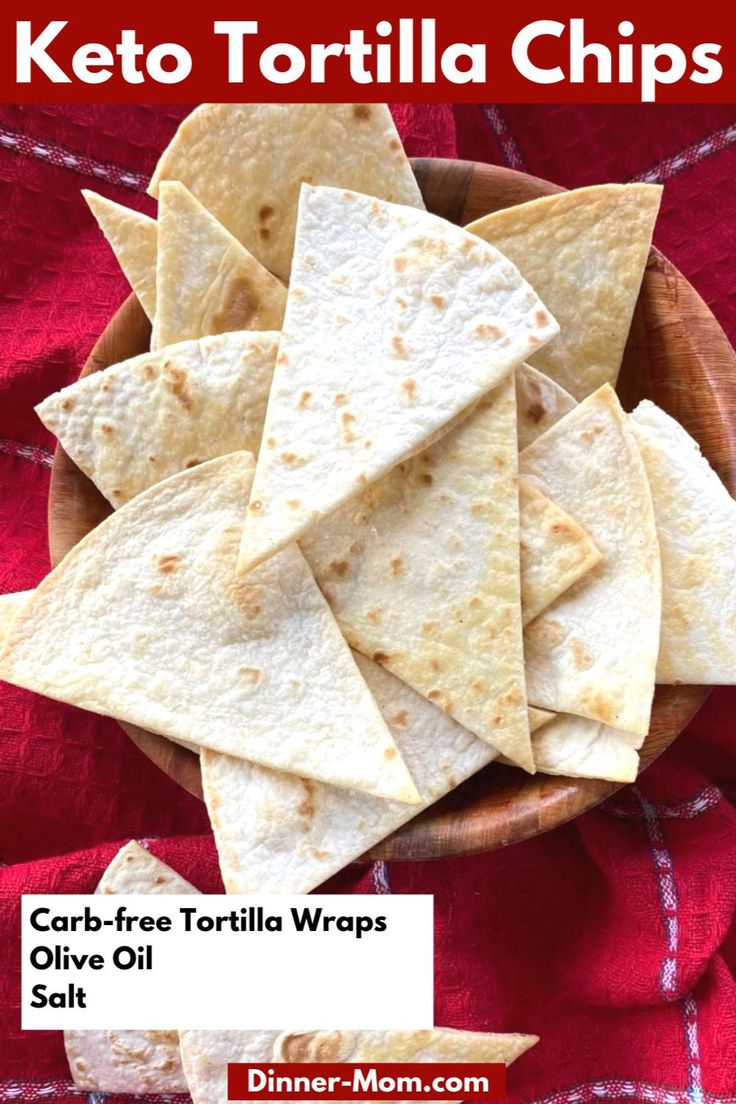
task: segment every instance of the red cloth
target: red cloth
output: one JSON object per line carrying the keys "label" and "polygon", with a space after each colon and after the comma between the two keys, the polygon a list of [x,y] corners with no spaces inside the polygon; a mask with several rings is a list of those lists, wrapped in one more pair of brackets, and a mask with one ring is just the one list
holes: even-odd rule
{"label": "red cloth", "polygon": [[[437,897],[437,1023],[469,1028],[537,1032],[543,1041],[509,1073],[510,1100],[545,1102],[635,1100],[713,1104],[736,1099],[736,931],[733,926],[736,886],[736,761],[732,734],[736,691],[718,690],[675,747],[609,804],[554,832],[494,854],[422,864],[350,868],[330,884],[336,892],[432,891]],[[186,108],[111,106],[0,108],[0,331],[0,593],[34,586],[48,569],[45,520],[51,440],[32,412],[33,403],[75,377],[95,338],[125,293],[125,284],[78,193],[86,185],[142,210],[152,208],[142,189],[157,156]],[[133,748],[115,724],[5,686],[0,697],[0,861],[0,936],[4,950],[0,982],[0,1101],[76,1100],[87,1095],[71,1090],[59,1035],[18,1032],[18,916],[20,891],[90,891],[118,846],[132,836],[151,839],[151,849],[207,892],[221,887],[203,806],[174,786]],[[657,242],[698,287],[733,340],[736,336],[736,114],[733,107],[397,106],[396,115],[410,153],[465,157],[512,165],[568,185],[646,177],[667,182]]]}

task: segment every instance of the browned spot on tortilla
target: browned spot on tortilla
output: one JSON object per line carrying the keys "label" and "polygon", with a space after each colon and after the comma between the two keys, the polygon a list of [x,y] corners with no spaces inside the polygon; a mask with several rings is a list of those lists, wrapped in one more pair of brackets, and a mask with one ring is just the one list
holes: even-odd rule
{"label": "browned spot on tortilla", "polygon": [[292,452],[283,452],[280,457],[281,461],[285,464],[289,466],[293,466],[300,462],[300,458],[296,454]]}
{"label": "browned spot on tortilla", "polygon": [[433,671],[439,672],[441,668],[440,662],[435,658],[430,660],[430,665]]}
{"label": "browned spot on tortilla", "polygon": [[439,625],[440,622],[437,620],[429,620],[422,625],[422,633],[429,633],[434,632]]}
{"label": "browned spot on tortilla", "polygon": [[148,363],[143,366],[143,372],[147,379],[152,380],[158,375],[157,370],[155,366],[149,363]]}
{"label": "browned spot on tortilla", "polygon": [[276,438],[270,435],[266,440],[267,447],[272,448],[276,447]]}
{"label": "browned spot on tortilla", "polygon": [[399,335],[392,335],[391,342],[392,350],[395,355],[405,360],[407,356],[407,350],[403,338]]}
{"label": "browned spot on tortilla", "polygon": [[502,336],[502,331],[497,326],[486,323],[479,323],[475,328],[474,333],[479,336],[494,338],[498,338]]}
{"label": "browned spot on tortilla", "polygon": [[167,362],[164,366],[163,371],[163,378],[165,383],[169,388],[171,392],[185,410],[191,410],[192,404],[192,398],[186,387],[187,379],[187,373],[183,370]]}
{"label": "browned spot on tortilla", "polygon": [[580,439],[587,443],[592,442],[595,438],[598,435],[603,431],[603,427],[599,424],[595,424],[587,429],[580,432]]}
{"label": "browned spot on tortilla", "polygon": [[115,436],[115,428],[108,423],[102,423],[100,427],[101,431],[104,436],[111,437]]}
{"label": "browned spot on tortilla", "polygon": [[277,365],[284,367],[288,366],[290,362],[288,355],[285,351],[280,351],[277,357]]}
{"label": "browned spot on tortilla", "polygon": [[391,138],[389,142],[389,147],[391,150],[398,151],[402,149],[401,141],[397,138]]}
{"label": "browned spot on tortilla", "polygon": [[416,394],[417,386],[416,382],[413,378],[409,378],[402,381],[401,386],[402,391],[409,397],[413,398]]}
{"label": "browned spot on tortilla", "polygon": [[485,688],[485,684],[483,680],[479,679],[476,679],[470,684],[472,689],[478,693],[484,692]]}
{"label": "browned spot on tortilla", "polygon": [[538,309],[535,314],[535,321],[538,326],[542,327],[547,325],[549,321],[549,317],[546,311]]}
{"label": "browned spot on tortilla", "polygon": [[75,403],[74,397],[65,397],[61,402],[61,409],[67,412],[73,410]]}
{"label": "browned spot on tortilla", "polygon": [[157,558],[158,569],[161,574],[172,574],[177,570],[181,562],[181,556],[174,554],[160,555]]}
{"label": "browned spot on tortilla", "polygon": [[149,463],[154,464],[158,463],[158,457],[154,455],[149,455],[147,459]]}
{"label": "browned spot on tortilla", "polygon": [[397,754],[397,749],[393,747],[389,747],[385,749],[383,754],[385,759],[390,760],[396,758]]}
{"label": "browned spot on tortilla", "polygon": [[263,503],[259,500],[255,500],[257,501],[250,502],[248,506],[248,510],[254,514],[260,514],[263,510]]}
{"label": "browned spot on tortilla", "polygon": [[556,620],[551,618],[547,619],[540,617],[531,623],[526,630],[529,636],[534,642],[546,647],[554,647],[561,642],[563,635],[563,629],[561,624]]}
{"label": "browned spot on tortilla", "polygon": [[262,677],[262,673],[260,669],[247,666],[243,666],[238,670],[243,677],[246,684],[255,687],[259,685]]}
{"label": "browned spot on tortilla", "polygon": [[403,255],[399,255],[393,258],[393,265],[396,272],[399,273],[403,272],[406,268],[408,263],[408,258]]}
{"label": "browned spot on tortilla", "polygon": [[269,205],[265,204],[259,208],[258,217],[260,221],[265,222],[273,216],[274,212],[274,208]]}
{"label": "browned spot on tortilla", "polygon": [[164,875],[160,874],[155,877],[155,884],[160,885],[166,884],[168,878]]}
{"label": "browned spot on tortilla", "polygon": [[312,392],[308,390],[304,390],[301,395],[299,401],[299,407],[302,408],[306,407],[309,403],[312,397]]}
{"label": "browned spot on tortilla", "polygon": [[530,345],[536,345],[540,343],[540,339],[533,333],[528,335],[528,341]]}
{"label": "browned spot on tortilla", "polygon": [[434,689],[429,691],[427,695],[428,699],[433,702],[436,703],[442,700],[443,696],[442,692],[438,690]]}
{"label": "browned spot on tortilla", "polygon": [[316,810],[314,799],[314,784],[311,780],[305,779],[300,779],[304,792],[304,796],[297,808],[297,813],[306,820],[311,821],[314,817]]}
{"label": "browned spot on tortilla", "polygon": [[552,533],[560,535],[566,535],[573,532],[572,528],[567,522],[560,521],[552,524],[551,529]]}
{"label": "browned spot on tortilla", "polygon": [[367,611],[366,616],[367,620],[374,624],[380,624],[382,617],[382,610],[379,608],[375,608]]}
{"label": "browned spot on tortilla", "polygon": [[301,507],[301,503],[299,499],[293,499],[287,501],[287,506],[292,509],[298,509]]}
{"label": "browned spot on tortilla", "polygon": [[[226,284],[218,310],[214,312],[211,321],[211,331],[216,334],[235,329],[248,329],[262,307],[262,302],[252,282],[246,275],[241,273],[230,277]],[[263,227],[258,231],[262,237],[268,237],[269,231]]]}
{"label": "browned spot on tortilla", "polygon": [[442,310],[446,305],[446,300],[444,296],[435,293],[430,295],[430,303],[436,308]]}
{"label": "browned spot on tortilla", "polygon": [[348,555],[357,555],[363,551],[363,544],[361,540],[355,540],[351,542],[348,548]]}
{"label": "browned spot on tortilla", "polygon": [[333,560],[330,564],[330,570],[333,575],[342,578],[348,574],[349,570],[349,565],[347,561],[343,560]]}
{"label": "browned spot on tortilla", "polygon": [[481,608],[483,604],[482,599],[478,596],[473,596],[468,603],[470,608],[475,609]]}
{"label": "browned spot on tortilla", "polygon": [[428,486],[433,484],[433,476],[429,473],[421,473],[419,477],[420,482]]}
{"label": "browned spot on tortilla", "polygon": [[372,441],[368,440],[363,441],[363,448],[368,449],[372,448]]}
{"label": "browned spot on tortilla", "polygon": [[391,572],[394,577],[405,574],[405,564],[402,556],[398,555],[393,557],[390,562],[391,566]]}
{"label": "browned spot on tortilla", "polygon": [[397,296],[395,300],[398,307],[402,310],[407,309],[409,305],[407,301],[401,296]]}
{"label": "browned spot on tortilla", "polygon": [[409,720],[408,712],[406,710],[402,710],[389,719],[389,723],[397,727],[407,727]]}
{"label": "browned spot on tortilla", "polygon": [[382,651],[377,651],[372,656],[373,660],[380,665],[385,664],[389,658],[388,654]]}
{"label": "browned spot on tortilla", "polygon": [[369,119],[371,115],[371,110],[369,105],[365,104],[354,104],[353,106],[352,113],[355,120],[364,121]]}
{"label": "browned spot on tortilla", "polygon": [[354,415],[348,411],[344,411],[341,415],[341,419],[343,435],[343,439],[345,443],[352,443],[357,438],[351,429],[356,420]]}
{"label": "browned spot on tortilla", "polygon": [[202,461],[197,458],[192,458],[187,461],[185,465],[186,469],[190,469],[199,465]]}
{"label": "browned spot on tortilla", "polygon": [[234,594],[236,602],[241,611],[247,619],[252,621],[257,619],[261,612],[262,607],[261,605],[263,590],[261,586],[238,580],[234,587]]}
{"label": "browned spot on tortilla", "polygon": [[269,228],[264,226],[260,226],[258,231],[260,238],[267,241],[270,237],[271,232]]}
{"label": "browned spot on tortilla", "polygon": [[570,640],[570,646],[572,651],[574,664],[580,670],[586,669],[592,665],[593,659],[582,640],[573,636]]}
{"label": "browned spot on tortilla", "polygon": [[338,392],[334,397],[334,405],[339,406],[344,405],[348,400],[347,394],[343,392]]}
{"label": "browned spot on tortilla", "polygon": [[581,706],[589,713],[606,724],[614,726],[618,716],[618,709],[615,701],[601,692],[590,691],[581,695]]}
{"label": "browned spot on tortilla", "polygon": [[527,410],[527,417],[536,425],[544,416],[546,412],[544,406],[540,403],[532,403]]}
{"label": "browned spot on tortilla", "polygon": [[473,516],[481,516],[485,513],[488,508],[488,504],[483,501],[471,503],[470,511]]}

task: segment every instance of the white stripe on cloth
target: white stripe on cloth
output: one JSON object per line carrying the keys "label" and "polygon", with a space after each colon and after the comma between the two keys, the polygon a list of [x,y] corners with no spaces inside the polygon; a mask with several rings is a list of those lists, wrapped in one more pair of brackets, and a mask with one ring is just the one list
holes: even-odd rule
{"label": "white stripe on cloth", "polygon": [[664,182],[684,171],[693,168],[707,158],[726,149],[736,142],[736,122],[719,129],[709,136],[692,144],[676,154],[666,158],[647,169],[631,177],[631,181],[654,183]]}
{"label": "white stripe on cloth", "polygon": [[20,459],[49,468],[53,465],[53,452],[45,447],[27,444],[10,439],[0,439],[0,454]]}
{"label": "white stripe on cloth", "polygon": [[526,171],[523,156],[509,128],[504,115],[499,105],[495,104],[482,104],[481,109],[485,118],[498,141],[504,158],[505,164],[509,167],[519,171]]}
{"label": "white stripe on cloth", "polygon": [[50,142],[34,139],[28,135],[5,127],[0,127],[0,147],[21,156],[30,157],[61,168],[66,168],[83,175],[92,177],[139,192],[146,192],[147,178],[141,174],[111,163],[102,162],[81,153],[77,153]]}

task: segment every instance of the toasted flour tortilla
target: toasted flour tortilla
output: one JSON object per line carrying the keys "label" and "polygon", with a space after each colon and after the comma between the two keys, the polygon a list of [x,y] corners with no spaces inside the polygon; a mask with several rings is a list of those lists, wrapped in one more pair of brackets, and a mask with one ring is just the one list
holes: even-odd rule
{"label": "toasted flour tortilla", "polygon": [[612,388],[606,384],[563,418],[520,455],[521,475],[578,520],[602,554],[603,560],[525,629],[527,695],[531,704],[557,712],[572,713],[644,736],[649,726],[661,617],[661,568],[652,501],[644,466],[633,434]]}
{"label": "toasted flour tortilla", "polygon": [[208,462],[156,485],[101,522],[45,579],[13,623],[0,659],[0,677],[41,693],[154,731],[290,771],[409,802],[418,800],[412,781],[379,711],[302,556],[294,545],[239,584],[234,575],[243,500],[252,480],[253,460],[249,453],[237,453]]}
{"label": "toasted flour tortilla", "polygon": [[[126,1093],[174,1093],[187,1091],[187,1083],[179,1056],[178,1035],[176,1031],[115,1030],[101,1031],[64,1031],[64,1041],[73,1081],[81,1089],[93,1092]],[[146,851],[134,840],[119,851],[108,867],[95,891],[99,894],[198,894],[198,890],[165,864]]]}
{"label": "toasted flour tortilla", "polygon": [[0,596],[0,649],[1,649],[12,624],[19,613],[26,604],[33,592],[32,590],[28,590],[5,594]]}
{"label": "toasted flour tortilla", "polygon": [[251,569],[426,444],[430,437],[502,380],[529,354],[556,333],[557,325],[515,268],[491,247],[438,217],[350,192],[304,186],[302,190],[294,265],[283,331],[266,418],[264,437],[244,528],[239,570]]}
{"label": "toasted flour tortilla", "polygon": [[156,307],[156,281],[155,277],[157,242],[157,226],[155,220],[144,214],[114,202],[92,191],[83,189],[82,193],[99,226],[109,243],[122,270],[150,321],[154,319]]}
{"label": "toasted flour tortilla", "polygon": [[520,564],[522,621],[525,626],[602,560],[601,553],[579,523],[539,491],[536,487],[522,479],[519,485],[520,519]]}
{"label": "toasted flour tortilla", "polygon": [[269,271],[200,204],[182,184],[172,181],[162,184],[159,195],[158,244],[156,267],[156,312],[151,343],[151,349],[159,349],[178,342],[238,330],[281,330],[287,290]]}
{"label": "toasted flour tortilla", "polygon": [[[223,879],[228,893],[258,893],[277,894],[309,892],[498,756],[497,752],[376,663],[356,653],[356,661],[390,728],[420,793],[421,805],[413,808],[256,766],[243,760],[203,751],[201,760],[204,794],[215,836]],[[540,711],[529,711],[532,731],[550,718]]]}
{"label": "toasted flour tortilla", "polygon": [[182,1063],[193,1104],[228,1104],[228,1062],[270,1062],[273,1057],[273,1046],[280,1033],[266,1030],[239,1031],[235,1030],[215,1031],[188,1030],[179,1032],[179,1043]]}
{"label": "toasted flour tortilla", "polygon": [[553,380],[528,364],[522,364],[515,371],[519,451],[523,450],[534,440],[559,420],[576,405],[576,400],[558,384]]}
{"label": "toasted flour tortilla", "polygon": [[520,596],[518,460],[514,379],[510,376],[488,395],[463,422],[433,445],[348,502],[302,537],[302,548],[346,638],[353,647],[381,664],[474,733],[527,769],[533,770],[526,704]]}
{"label": "toasted flour tortilla", "polygon": [[362,1063],[399,1062],[465,1062],[488,1063],[503,1062],[507,1067],[540,1040],[535,1035],[484,1033],[441,1028],[431,1030],[413,1031],[307,1031],[281,1034],[274,1045],[274,1060],[285,1062],[339,1062]]}
{"label": "toasted flour tortilla", "polygon": [[494,245],[515,263],[560,323],[560,333],[531,359],[534,366],[565,388],[574,397],[581,400],[605,383],[615,384],[645,268],[662,191],[658,184],[598,185],[549,196],[491,214],[471,224],[467,229]]}
{"label": "toasted flour tortilla", "polygon": [[649,401],[641,402],[629,419],[637,439],[650,482],[662,559],[663,604],[661,637],[656,680],[661,683],[733,684],[736,680],[736,504],[701,453],[700,448],[683,427]]}
{"label": "toasted flour tortilla", "polygon": [[635,781],[639,770],[639,749],[643,741],[641,736],[615,729],[599,722],[563,713],[552,719],[535,733],[532,740],[537,770],[541,773],[571,777],[599,779],[623,783]]}
{"label": "toasted flour tortilla", "polygon": [[220,455],[241,450],[258,452],[278,342],[278,333],[242,331],[179,343],[160,351],[133,358],[82,379],[45,399],[35,410],[75,463],[96,485],[113,506],[118,507],[163,478]]}
{"label": "toasted flour tortilla", "polygon": [[157,165],[148,191],[158,196],[162,180],[180,180],[268,269],[286,280],[290,271],[300,185],[305,182],[351,189],[393,202],[423,208],[422,197],[386,104],[203,104],[185,119]]}

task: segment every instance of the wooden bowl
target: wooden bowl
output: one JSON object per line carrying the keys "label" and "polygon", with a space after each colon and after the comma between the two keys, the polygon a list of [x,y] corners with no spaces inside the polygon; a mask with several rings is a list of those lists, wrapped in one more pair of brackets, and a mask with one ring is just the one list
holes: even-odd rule
{"label": "wooden bowl", "polygon": [[[654,248],[650,255],[617,389],[625,407],[630,410],[641,398],[649,397],[677,419],[699,442],[706,456],[732,493],[736,490],[736,429],[732,423],[736,404],[736,355],[713,315],[684,277]],[[534,836],[591,809],[619,788],[615,783],[544,776],[531,777],[518,770],[492,764],[394,834],[371,853],[372,857],[413,860],[488,850]],[[412,164],[429,210],[463,225],[487,213],[562,190],[548,182],[503,168],[468,162],[421,159]],[[49,500],[49,540],[53,564],[111,511],[108,503],[58,446],[54,459]],[[642,770],[670,745],[708,696],[708,687],[658,687],[655,697],[651,729],[641,753]],[[106,327],[83,370],[82,376],[148,350],[150,327],[136,298],[131,295]],[[132,740],[153,761],[190,792],[202,797],[198,756],[160,736],[124,724]]]}

